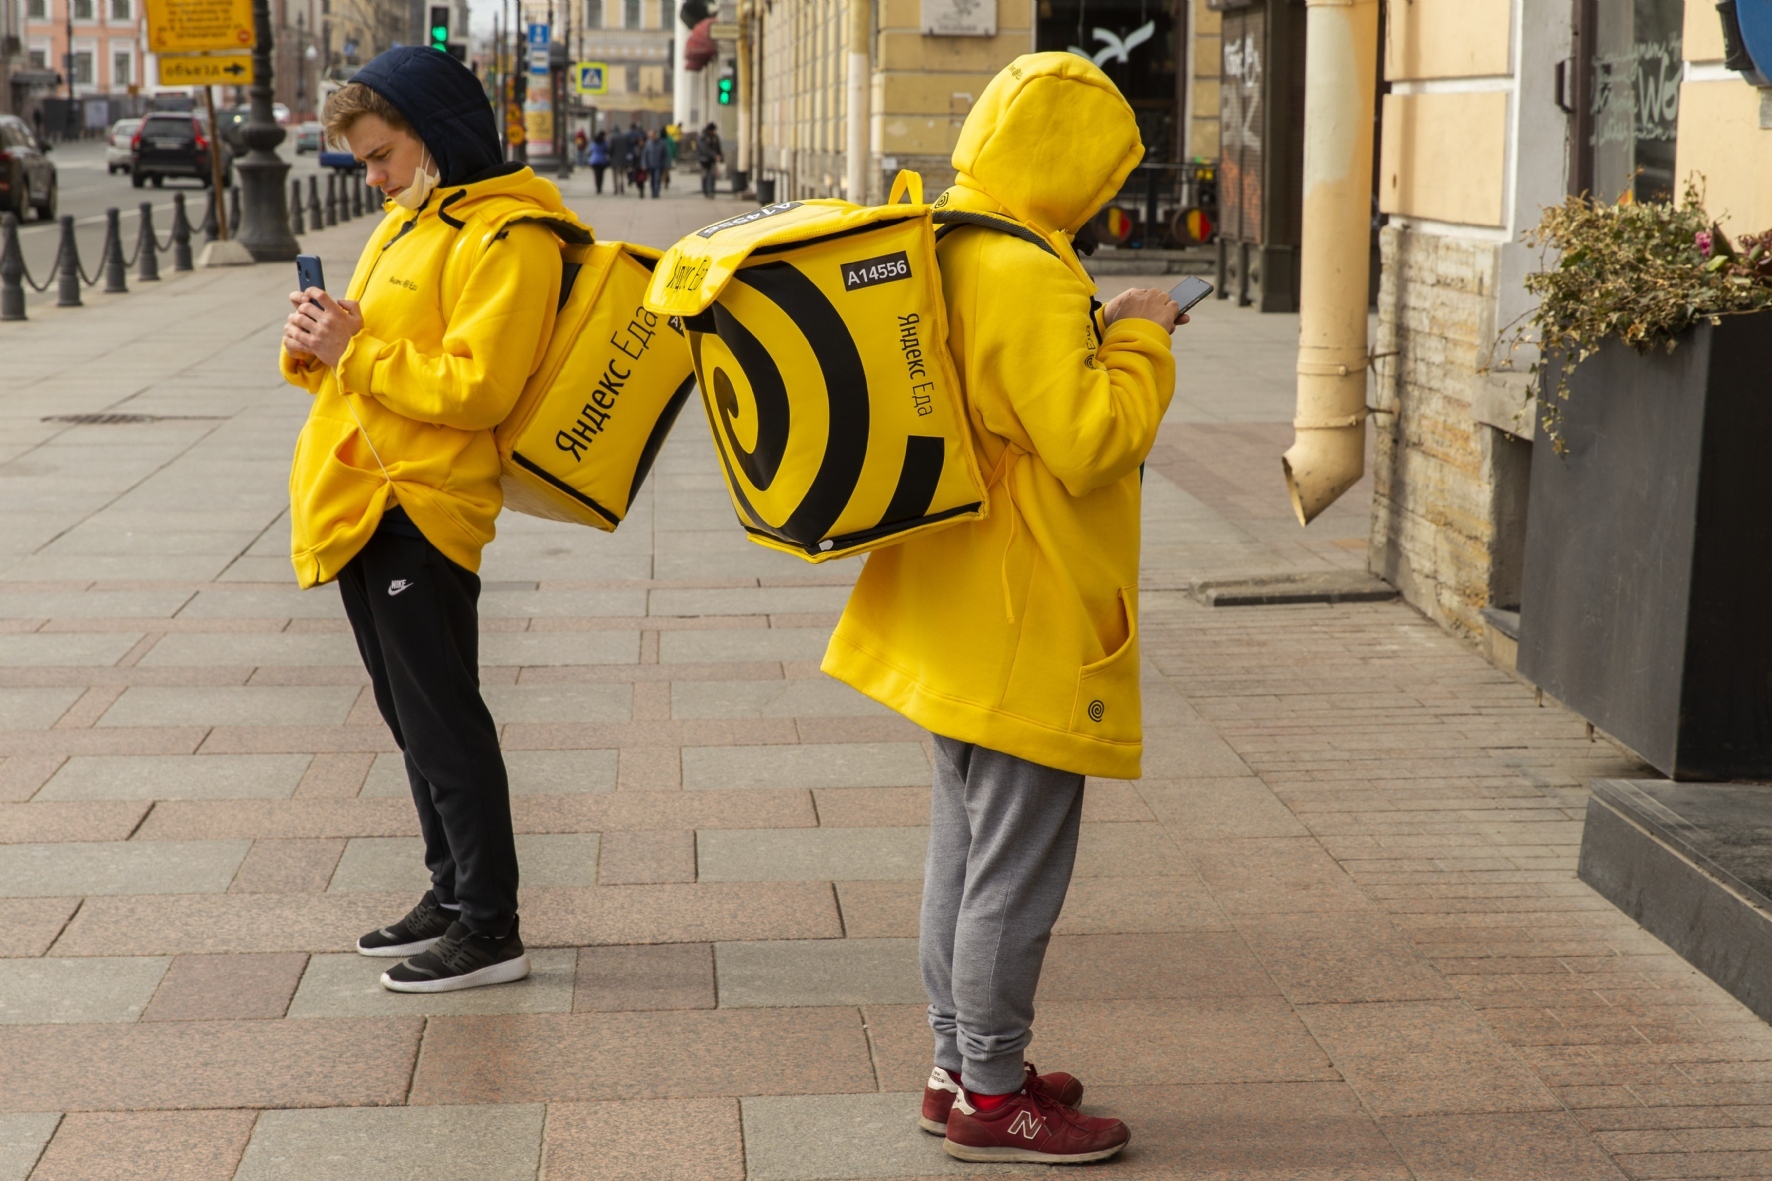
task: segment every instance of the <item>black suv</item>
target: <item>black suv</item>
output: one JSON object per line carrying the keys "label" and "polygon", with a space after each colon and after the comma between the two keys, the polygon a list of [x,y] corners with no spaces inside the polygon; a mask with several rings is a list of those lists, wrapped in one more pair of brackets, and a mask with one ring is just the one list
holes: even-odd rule
{"label": "black suv", "polygon": [[[154,112],[144,119],[132,142],[134,157],[132,184],[139,189],[149,179],[158,188],[167,176],[193,177],[205,186],[210,185],[213,177],[211,158],[212,141],[206,121],[201,115],[181,112]],[[231,185],[232,154],[225,142],[219,145],[224,185]]]}
{"label": "black suv", "polygon": [[40,143],[24,120],[11,116],[0,116],[0,211],[10,210],[22,221],[33,210],[41,220],[53,220],[57,210],[57,179],[55,166],[47,157],[48,145]]}

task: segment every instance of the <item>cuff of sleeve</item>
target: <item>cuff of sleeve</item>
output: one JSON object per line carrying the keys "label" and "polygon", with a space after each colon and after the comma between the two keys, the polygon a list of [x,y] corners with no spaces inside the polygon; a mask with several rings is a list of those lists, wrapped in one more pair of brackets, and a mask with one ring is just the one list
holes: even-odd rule
{"label": "cuff of sleeve", "polygon": [[1141,317],[1124,317],[1109,325],[1103,337],[1103,344],[1118,343],[1115,338],[1124,339],[1130,336],[1147,343],[1155,344],[1167,352],[1170,342],[1170,334],[1155,322]]}
{"label": "cuff of sleeve", "polygon": [[374,368],[382,353],[383,342],[360,331],[352,340],[341,357],[336,369],[341,387],[345,392],[365,396],[372,394]]}
{"label": "cuff of sleeve", "polygon": [[293,357],[285,350],[280,350],[280,369],[285,380],[292,384],[300,386],[314,392],[316,386],[313,362]]}

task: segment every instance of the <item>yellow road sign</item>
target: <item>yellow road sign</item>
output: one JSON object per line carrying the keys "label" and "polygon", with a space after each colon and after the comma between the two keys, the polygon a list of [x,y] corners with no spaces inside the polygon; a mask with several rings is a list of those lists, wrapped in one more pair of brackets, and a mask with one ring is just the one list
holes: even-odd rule
{"label": "yellow road sign", "polygon": [[255,81],[251,52],[224,54],[158,55],[159,85],[166,86],[209,85],[246,85]]}
{"label": "yellow road sign", "polygon": [[608,90],[608,65],[604,62],[592,62],[583,61],[575,63],[574,74],[575,84],[578,94],[599,95],[606,94]]}
{"label": "yellow road sign", "polygon": [[[240,50],[252,48],[256,39],[251,0],[147,0],[146,9],[149,48],[154,52],[173,54]],[[162,77],[162,84],[173,84]]]}

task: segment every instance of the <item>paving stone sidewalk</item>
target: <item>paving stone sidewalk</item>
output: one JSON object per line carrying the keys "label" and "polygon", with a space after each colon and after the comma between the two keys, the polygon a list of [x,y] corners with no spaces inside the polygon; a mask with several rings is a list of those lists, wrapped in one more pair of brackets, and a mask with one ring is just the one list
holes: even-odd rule
{"label": "paving stone sidewalk", "polygon": [[[485,563],[483,678],[509,754],[534,977],[515,986],[433,997],[386,994],[351,940],[407,908],[424,885],[411,804],[333,591],[296,592],[287,562],[286,465],[306,399],[279,381],[272,361],[290,275],[265,267],[192,275],[0,329],[0,1027],[0,1179],[850,1179],[1015,1173],[957,1165],[911,1122],[930,1053],[914,953],[930,750],[928,736],[816,672],[855,564],[810,567],[750,544],[734,523],[698,414],[685,415],[630,518],[614,536],[506,514]],[[1084,1077],[1090,1109],[1123,1115],[1136,1131],[1131,1149],[1089,1176],[1264,1179],[1772,1177],[1772,1034],[1573,878],[1587,778],[1634,772],[1627,759],[1401,604],[1207,610],[1178,589],[1200,576],[1364,566],[1364,487],[1303,532],[1289,519],[1276,458],[1289,438],[1295,321],[1207,302],[1177,338],[1179,393],[1146,473],[1143,598],[1148,778],[1090,784],[1078,873],[1042,979],[1034,1061]],[[594,198],[580,178],[567,191],[601,235],[656,243],[744,208],[731,200]],[[366,219],[310,237],[340,283],[371,225]],[[53,415],[153,415],[146,423],[77,426]]]}

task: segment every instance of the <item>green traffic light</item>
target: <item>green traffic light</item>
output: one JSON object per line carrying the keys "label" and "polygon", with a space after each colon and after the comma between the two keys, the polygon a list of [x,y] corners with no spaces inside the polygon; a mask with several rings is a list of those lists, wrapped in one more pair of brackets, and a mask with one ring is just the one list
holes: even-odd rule
{"label": "green traffic light", "polygon": [[440,43],[448,41],[448,30],[447,26],[434,26],[431,31],[431,35],[433,40]]}

